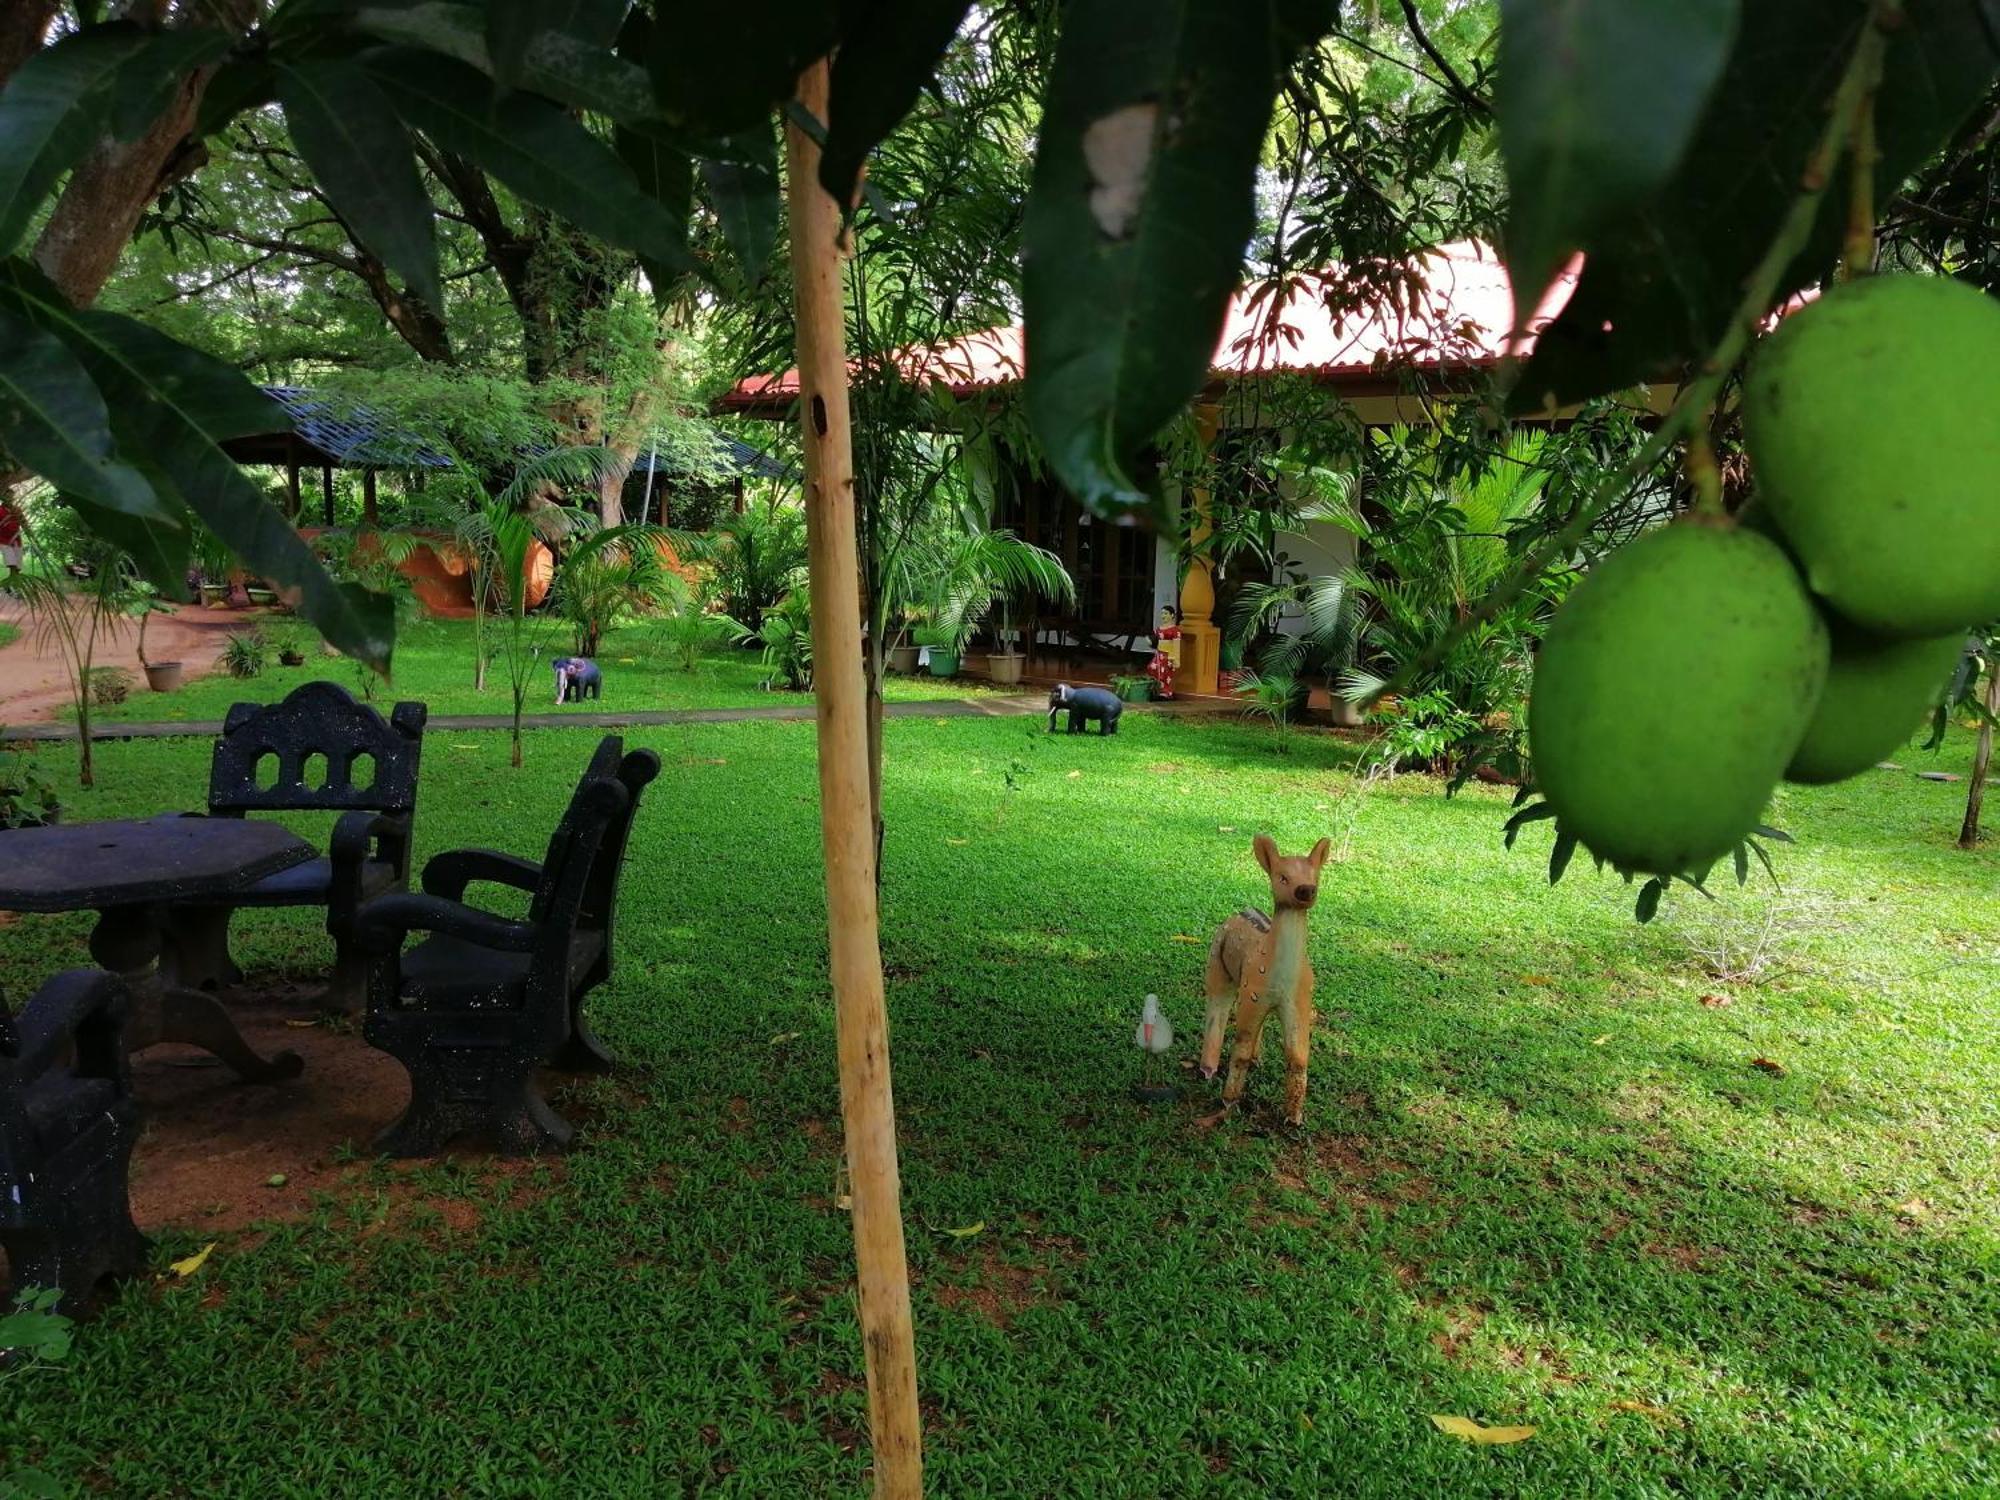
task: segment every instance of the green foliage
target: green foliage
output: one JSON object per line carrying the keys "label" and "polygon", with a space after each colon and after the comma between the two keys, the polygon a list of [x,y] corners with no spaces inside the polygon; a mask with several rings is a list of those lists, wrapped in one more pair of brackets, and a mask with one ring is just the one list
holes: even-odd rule
{"label": "green foliage", "polygon": [[789,691],[808,691],[812,688],[814,660],[809,592],[802,584],[765,614],[757,636],[763,647],[761,660],[765,687],[780,687]]}
{"label": "green foliage", "polygon": [[[1627,387],[1713,349],[1733,317],[1744,287],[1789,213],[1805,163],[1825,125],[1832,94],[1871,14],[1870,0],[1783,0],[1744,5],[1728,61],[1671,175],[1657,190],[1611,214],[1570,201],[1536,209],[1574,225],[1593,218],[1598,228],[1581,239],[1589,257],[1576,293],[1539,341],[1514,396],[1515,408],[1527,411]],[[1889,38],[1882,82],[1875,99],[1874,203],[1885,204],[1957,125],[2000,68],[2000,39],[1981,0],[1924,0],[1902,7],[1906,19]],[[1850,199],[1844,161],[1817,207],[1807,248],[1787,266],[1775,289],[1779,298],[1826,276],[1838,252]],[[1570,126],[1590,153],[1619,151],[1632,140],[1626,104],[1608,91],[1575,96],[1597,107]],[[1690,26],[1687,45],[1660,59],[1640,46],[1637,34],[1620,29],[1618,49],[1644,69],[1679,67],[1709,40]],[[1637,5],[1616,7],[1611,19],[1651,29],[1666,12]],[[1503,143],[1518,164],[1521,152],[1503,117]],[[1655,154],[1645,175],[1658,174]]]}
{"label": "green foliage", "polygon": [[931,643],[941,645],[953,656],[962,656],[978,629],[996,606],[1002,610],[1004,631],[1011,602],[1028,596],[1063,604],[1075,600],[1075,586],[1058,557],[1003,530],[989,529],[964,521],[926,537],[910,561],[916,589],[925,601],[925,615],[933,635]]}
{"label": "green foliage", "polygon": [[1243,702],[1242,714],[1247,718],[1261,718],[1270,725],[1273,737],[1272,748],[1277,754],[1290,753],[1294,718],[1307,697],[1306,685],[1293,675],[1280,671],[1262,672],[1247,670],[1240,674],[1234,692]]}
{"label": "green foliage", "polygon": [[277,69],[278,91],[293,140],[337,211],[356,233],[434,312],[444,309],[435,239],[431,230],[432,206],[416,170],[410,140],[384,93],[362,68],[344,61],[303,61]]}
{"label": "green foliage", "polygon": [[1503,0],[1496,110],[1506,148],[1510,207],[1507,240],[1517,328],[1527,328],[1547,286],[1568,257],[1619,218],[1641,208],[1678,164],[1722,68],[1736,28],[1742,0],[1691,0],[1665,7],[1638,0],[1603,0],[1580,6],[1554,0]]}
{"label": "green foliage", "polygon": [[61,802],[53,784],[24,750],[0,746],[0,830],[37,825],[51,820],[60,813]]}
{"label": "green foliage", "polygon": [[564,554],[553,580],[551,599],[553,610],[571,627],[575,655],[596,657],[604,635],[629,618],[669,610],[689,600],[688,585],[662,558],[658,545],[666,536],[660,529],[634,525],[594,530]]}
{"label": "green foliage", "polygon": [[803,577],[807,564],[807,533],[803,512],[792,506],[752,506],[721,519],[711,534],[672,533],[672,543],[684,558],[710,568],[714,590],[726,614],[759,631],[765,616]]}
{"label": "green foliage", "polygon": [[85,676],[85,691],[93,707],[109,707],[125,702],[130,695],[133,684],[132,675],[123,668],[112,666],[96,666],[88,669]]}
{"label": "green foliage", "polygon": [[677,602],[662,611],[653,627],[654,638],[684,674],[693,672],[702,657],[718,646],[737,646],[755,637],[748,628],[728,615],[710,610],[701,592],[689,591]]}
{"label": "green foliage", "polygon": [[248,679],[261,675],[265,668],[269,651],[269,642],[261,630],[254,629],[247,631],[231,632],[227,637],[221,659],[222,668],[231,678]]}
{"label": "green foliage", "polygon": [[[57,1311],[61,1296],[60,1289],[31,1287],[18,1291],[13,1309],[0,1315],[0,1384],[67,1359],[73,1346],[72,1320]],[[0,1470],[0,1500],[61,1500],[68,1491],[54,1477],[36,1468],[11,1468]],[[0,818],[0,827],[20,825],[10,825]]]}

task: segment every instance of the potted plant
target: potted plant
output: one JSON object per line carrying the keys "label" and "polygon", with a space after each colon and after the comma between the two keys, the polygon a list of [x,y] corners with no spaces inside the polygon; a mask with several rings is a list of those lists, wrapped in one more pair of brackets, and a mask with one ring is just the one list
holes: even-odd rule
{"label": "potted plant", "polygon": [[40,772],[36,764],[21,751],[0,749],[0,830],[42,826],[58,822],[61,810],[59,799],[52,785]]}
{"label": "potted plant", "polygon": [[926,625],[917,628],[913,633],[913,650],[928,652],[928,671],[932,677],[947,678],[957,675],[961,664],[960,646],[955,632],[942,626]]}
{"label": "potted plant", "polygon": [[178,660],[155,662],[148,658],[146,650],[146,635],[149,618],[156,613],[171,613],[172,606],[158,596],[158,592],[150,583],[140,580],[131,585],[125,607],[126,612],[138,620],[136,653],[145,675],[149,689],[155,692],[170,692],[178,690],[184,682],[184,664]]}
{"label": "potted plant", "polygon": [[919,669],[920,649],[907,630],[899,628],[893,642],[886,650],[886,661],[889,671],[902,675],[915,675]]}
{"label": "potted plant", "polygon": [[267,633],[267,639],[271,647],[276,651],[280,664],[290,669],[304,665],[306,658],[304,652],[305,635],[296,623],[286,621],[271,627]]}
{"label": "potted plant", "polygon": [[1111,683],[1112,689],[1121,700],[1127,702],[1140,702],[1150,700],[1155,686],[1153,679],[1143,674],[1120,674],[1113,677]]}

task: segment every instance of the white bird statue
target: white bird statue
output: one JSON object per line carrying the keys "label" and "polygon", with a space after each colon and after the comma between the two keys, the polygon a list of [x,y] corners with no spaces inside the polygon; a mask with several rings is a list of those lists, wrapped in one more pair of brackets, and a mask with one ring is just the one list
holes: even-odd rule
{"label": "white bird statue", "polygon": [[1173,1048],[1174,1034],[1171,1022],[1161,1011],[1157,994],[1149,994],[1145,998],[1142,1016],[1135,1033],[1135,1045],[1150,1053],[1164,1054]]}

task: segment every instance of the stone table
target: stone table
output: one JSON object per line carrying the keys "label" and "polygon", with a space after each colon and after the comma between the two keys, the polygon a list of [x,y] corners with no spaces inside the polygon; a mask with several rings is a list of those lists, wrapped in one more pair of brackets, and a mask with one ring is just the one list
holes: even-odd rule
{"label": "stone table", "polygon": [[279,824],[242,819],[165,816],[148,819],[67,824],[0,831],[0,910],[41,913],[95,910],[99,915],[88,944],[98,965],[125,978],[134,997],[123,1027],[128,1051],[164,1042],[187,1042],[214,1054],[248,1081],[270,1081],[297,1076],[303,1061],[289,1050],[265,1060],[244,1039],[214,996],[166,983],[158,969],[167,911],[173,903],[194,897],[222,895],[314,857],[313,847]]}

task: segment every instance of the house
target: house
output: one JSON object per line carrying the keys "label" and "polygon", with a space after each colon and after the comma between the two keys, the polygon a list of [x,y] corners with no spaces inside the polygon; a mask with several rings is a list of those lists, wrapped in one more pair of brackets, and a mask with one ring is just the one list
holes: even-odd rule
{"label": "house", "polygon": [[[1227,450],[1231,432],[1266,420],[1254,398],[1258,385],[1282,376],[1319,390],[1360,429],[1434,421],[1438,404],[1473,392],[1504,357],[1512,318],[1512,289],[1505,269],[1490,246],[1465,242],[1443,246],[1371,281],[1392,290],[1358,309],[1330,311],[1328,291],[1338,293],[1344,278],[1336,272],[1296,276],[1283,286],[1249,285],[1233,299],[1212,361],[1210,382],[1195,404],[1198,427],[1211,455]],[[1220,643],[1211,566],[1197,558],[1183,570],[1174,540],[1128,517],[1113,522],[1090,516],[1032,465],[1017,464],[995,491],[994,521],[1061,556],[1078,586],[1075,610],[1035,621],[1028,648],[1107,648],[1117,656],[1144,653],[1162,605],[1177,605],[1184,630],[1183,682],[1195,692],[1216,691]],[[1019,382],[1025,369],[1023,328],[1016,325],[979,331],[933,348],[905,350],[897,364],[910,381],[943,386],[959,403],[998,395]],[[1281,538],[1281,563],[1314,575],[1341,570],[1354,559],[1354,537],[1336,524],[1317,522]],[[790,419],[799,390],[794,370],[742,379],[717,402],[717,411],[754,418]],[[1575,288],[1576,265],[1552,287],[1529,323],[1530,336],[1558,313]],[[1188,495],[1167,490],[1170,509],[1206,506],[1206,491],[1191,485]]]}

